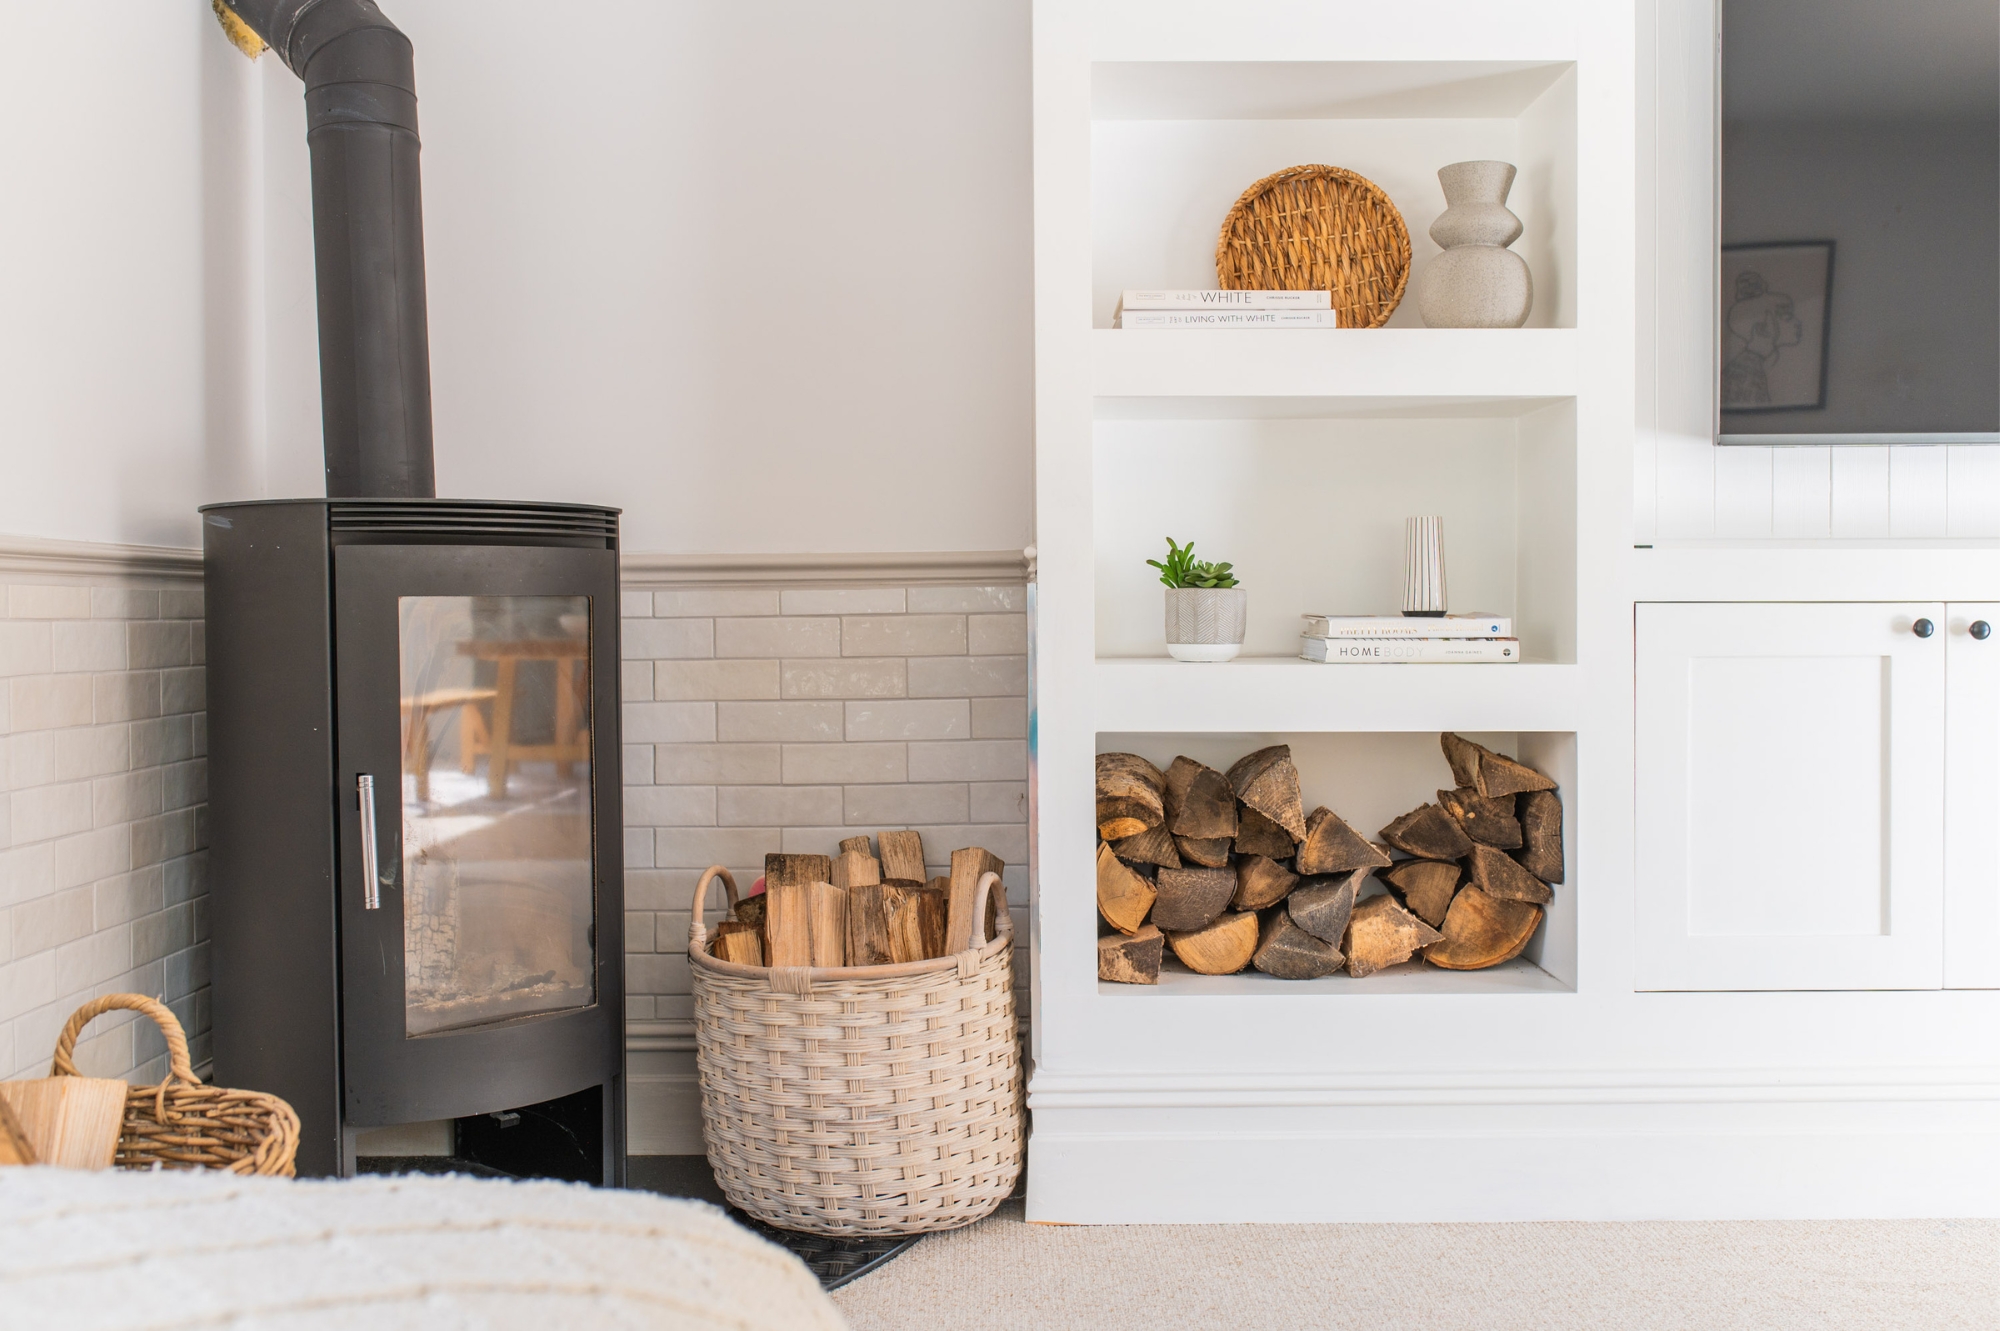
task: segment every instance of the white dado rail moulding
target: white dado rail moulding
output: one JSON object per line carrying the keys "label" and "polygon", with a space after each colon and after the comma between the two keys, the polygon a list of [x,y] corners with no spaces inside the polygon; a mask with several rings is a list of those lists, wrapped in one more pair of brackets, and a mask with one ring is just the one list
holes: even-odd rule
{"label": "white dado rail moulding", "polygon": [[0,534],[0,578],[25,575],[74,579],[142,577],[180,581],[199,580],[203,569],[200,550],[144,545],[90,542]]}
{"label": "white dado rail moulding", "polygon": [[673,554],[628,552],[621,555],[621,581],[627,585],[668,587],[758,584],[772,586],[819,583],[849,586],[951,584],[1019,584],[1030,578],[1031,558],[1025,550],[940,552],[787,554]]}

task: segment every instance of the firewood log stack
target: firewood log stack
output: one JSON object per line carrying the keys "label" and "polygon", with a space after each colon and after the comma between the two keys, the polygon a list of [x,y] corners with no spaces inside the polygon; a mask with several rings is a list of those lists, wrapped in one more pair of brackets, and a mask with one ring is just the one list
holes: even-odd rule
{"label": "firewood log stack", "polygon": [[[921,836],[917,831],[883,831],[876,835],[881,857],[874,855],[866,835],[841,840],[837,856],[773,853],[765,856],[765,892],[740,899],[731,916],[711,932],[710,952],[719,959],[753,966],[826,968],[893,964],[934,959],[965,950],[973,936],[978,882],[986,872],[1002,873],[1002,861],[979,846],[952,851],[950,875],[927,880]],[[985,937],[995,938],[1006,904],[1003,892],[989,893]],[[1151,884],[1140,883],[1147,895],[1140,917],[1151,904]]]}
{"label": "firewood log stack", "polygon": [[1097,756],[1098,904],[1106,929],[1098,944],[1100,980],[1153,984],[1168,952],[1198,974],[1231,974],[1249,967],[1281,979],[1316,979],[1344,970],[1355,979],[1418,957],[1440,969],[1481,969],[1512,960],[1527,946],[1564,875],[1561,802],[1554,780],[1512,759],[1447,732],[1440,739],[1455,785],[1390,823],[1373,842],[1325,806],[1307,810],[1288,746],[1275,745],[1246,755],[1223,773],[1181,755],[1163,772],[1138,755],[1114,752]]}

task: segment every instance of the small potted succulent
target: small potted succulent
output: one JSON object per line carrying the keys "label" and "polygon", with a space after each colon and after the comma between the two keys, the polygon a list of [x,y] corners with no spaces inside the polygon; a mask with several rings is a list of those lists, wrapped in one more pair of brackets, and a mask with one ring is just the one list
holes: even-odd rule
{"label": "small potted succulent", "polygon": [[1224,662],[1236,657],[1246,634],[1247,596],[1235,577],[1230,562],[1211,563],[1194,560],[1192,541],[1184,547],[1167,537],[1169,549],[1166,561],[1148,560],[1147,564],[1158,570],[1165,590],[1165,635],[1170,656],[1186,662]]}

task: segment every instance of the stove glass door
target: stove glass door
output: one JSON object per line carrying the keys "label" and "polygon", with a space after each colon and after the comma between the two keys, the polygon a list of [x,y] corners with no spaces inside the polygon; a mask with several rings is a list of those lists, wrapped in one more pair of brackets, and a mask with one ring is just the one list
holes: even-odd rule
{"label": "stove glass door", "polygon": [[513,595],[399,597],[402,751],[401,775],[405,1036],[421,1036],[525,1016],[591,1006],[595,1002],[590,597]]}

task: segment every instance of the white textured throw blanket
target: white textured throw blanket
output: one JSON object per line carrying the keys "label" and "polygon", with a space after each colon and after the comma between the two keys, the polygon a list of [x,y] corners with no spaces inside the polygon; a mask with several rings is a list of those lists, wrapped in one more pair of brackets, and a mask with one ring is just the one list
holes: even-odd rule
{"label": "white textured throw blanket", "polygon": [[260,1331],[403,1331],[532,1331],[729,1328],[739,1331],[840,1331],[845,1323],[802,1263],[701,1203],[568,1184],[415,1177],[300,1182],[193,1172],[79,1172],[37,1167],[0,1169],[0,1328],[73,1331],[229,1327]]}

